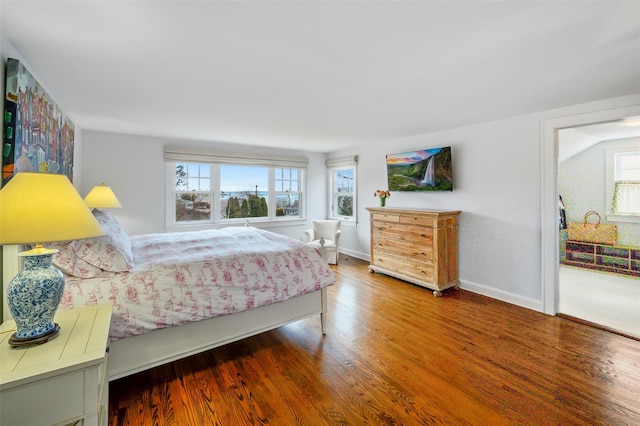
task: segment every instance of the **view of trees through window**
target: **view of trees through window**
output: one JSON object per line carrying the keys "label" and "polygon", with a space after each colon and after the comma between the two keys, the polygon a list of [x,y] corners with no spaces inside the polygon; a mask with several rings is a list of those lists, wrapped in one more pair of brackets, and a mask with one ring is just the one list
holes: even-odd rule
{"label": "view of trees through window", "polygon": [[[301,170],[296,168],[282,168],[221,164],[217,167],[211,164],[175,163],[176,222],[191,222],[240,219],[244,218],[299,217],[301,213],[300,207],[301,193]],[[219,194],[220,211],[212,215],[212,201],[215,191]],[[271,213],[269,204],[272,198],[275,202],[275,209]]]}
{"label": "view of trees through window", "polygon": [[353,204],[354,196],[353,198],[354,186],[354,168],[349,168],[347,169],[338,169],[335,171],[334,180],[335,185],[334,190],[334,213],[338,216],[349,217],[353,216]]}
{"label": "view of trees through window", "polygon": [[269,217],[269,208],[268,204],[269,196],[269,168],[261,166],[250,166],[221,164],[219,168],[220,209],[220,219],[227,219],[250,218]]}
{"label": "view of trees through window", "polygon": [[268,205],[265,197],[261,197],[253,194],[246,194],[239,196],[232,196],[226,200],[226,205],[222,210],[223,215],[220,217],[227,219],[257,217],[268,217]]}
{"label": "view of trees through window", "polygon": [[300,187],[301,183],[299,170],[294,168],[274,168],[274,184],[276,200],[276,216],[300,216]]}
{"label": "view of trees through window", "polygon": [[207,221],[211,219],[211,210],[210,169],[209,165],[203,164],[176,164],[175,174],[176,204],[176,222],[195,221]]}

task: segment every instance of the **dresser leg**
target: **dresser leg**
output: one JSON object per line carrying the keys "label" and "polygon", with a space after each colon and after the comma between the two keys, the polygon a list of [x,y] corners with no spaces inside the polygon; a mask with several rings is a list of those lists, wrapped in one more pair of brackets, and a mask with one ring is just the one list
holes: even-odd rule
{"label": "dresser leg", "polygon": [[442,292],[438,290],[434,290],[433,293],[434,296],[436,297],[440,297],[442,296]]}

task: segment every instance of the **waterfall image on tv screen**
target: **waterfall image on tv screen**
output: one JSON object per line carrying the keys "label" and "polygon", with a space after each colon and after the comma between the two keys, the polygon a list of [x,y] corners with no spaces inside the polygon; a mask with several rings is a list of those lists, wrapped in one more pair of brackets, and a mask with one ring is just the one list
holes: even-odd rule
{"label": "waterfall image on tv screen", "polygon": [[388,186],[390,191],[452,191],[453,187],[452,174],[451,147],[436,148],[386,155]]}

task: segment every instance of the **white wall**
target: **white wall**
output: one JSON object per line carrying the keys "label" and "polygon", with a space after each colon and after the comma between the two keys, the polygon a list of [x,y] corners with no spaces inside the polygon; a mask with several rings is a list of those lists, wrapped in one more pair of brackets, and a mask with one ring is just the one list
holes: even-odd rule
{"label": "white wall", "polygon": [[[561,163],[559,169],[559,192],[562,196],[566,207],[568,222],[583,222],[585,213],[592,210],[597,211],[602,217],[602,223],[609,223],[606,219],[606,189],[605,180],[606,166],[605,162],[606,154],[606,149],[640,146],[640,138],[632,138],[619,140],[601,142]],[[618,244],[623,245],[640,246],[640,224],[634,223],[615,222],[618,228]]]}
{"label": "white wall", "polygon": [[[110,211],[130,235],[165,232],[165,188],[166,176],[164,154],[164,145],[197,145],[203,143],[190,141],[89,131],[85,131],[79,162],[83,164],[81,195],[86,195],[94,186],[104,182],[112,188],[124,208]],[[261,152],[273,154],[275,152],[285,156],[303,156],[309,158],[307,181],[308,209],[308,219],[325,218],[325,203],[326,183],[324,162],[326,155],[288,150],[268,150],[264,148],[213,143],[212,146],[225,151],[246,152],[254,155]],[[291,227],[270,227],[271,230],[299,239],[308,225],[305,224]]]}
{"label": "white wall", "polygon": [[359,224],[354,233],[345,232],[341,238],[342,245],[363,257],[369,257],[369,217],[365,207],[377,205],[378,200],[372,196],[375,189],[387,189],[385,155],[412,150],[448,146],[452,147],[454,191],[450,192],[393,192],[386,206],[462,210],[459,220],[459,250],[461,286],[515,301],[522,305],[537,308],[541,298],[540,283],[540,243],[539,238],[540,218],[540,120],[535,116],[525,116],[392,141],[359,151],[342,151],[333,155],[357,153],[359,157],[358,169],[359,195],[358,206]]}

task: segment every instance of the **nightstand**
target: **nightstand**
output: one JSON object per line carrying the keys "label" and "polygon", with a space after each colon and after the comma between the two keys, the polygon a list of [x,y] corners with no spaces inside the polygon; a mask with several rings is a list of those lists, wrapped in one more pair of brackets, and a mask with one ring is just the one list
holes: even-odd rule
{"label": "nightstand", "polygon": [[108,338],[112,309],[111,303],[58,312],[53,320],[61,326],[60,334],[45,344],[23,348],[10,348],[8,340],[15,330],[15,321],[7,321],[0,326],[0,425],[50,425],[55,424],[106,425],[108,420],[108,387],[107,378]]}

